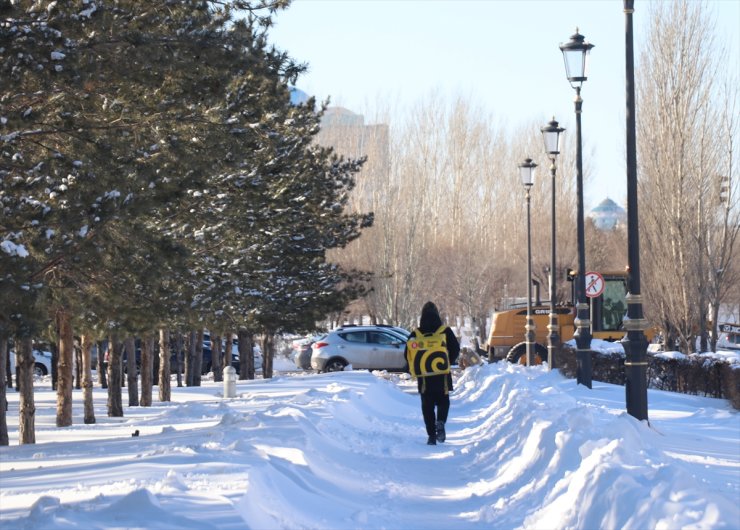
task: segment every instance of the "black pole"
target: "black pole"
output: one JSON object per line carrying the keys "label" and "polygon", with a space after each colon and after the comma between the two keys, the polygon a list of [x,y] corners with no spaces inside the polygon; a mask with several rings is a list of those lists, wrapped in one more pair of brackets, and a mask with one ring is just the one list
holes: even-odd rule
{"label": "black pole", "polygon": [[588,301],[586,296],[585,277],[586,273],[585,262],[584,194],[583,189],[582,156],[581,120],[582,100],[580,94],[580,87],[577,87],[575,101],[576,127],[577,211],[578,268],[575,287],[577,304],[577,315],[574,323],[576,328],[574,335],[577,348],[577,384],[582,384],[590,389],[592,388],[592,376],[591,341],[592,337],[590,327],[591,326]]}
{"label": "black pole", "polygon": [[626,63],[626,134],[628,237],[627,318],[623,324],[627,333],[622,342],[626,354],[625,371],[626,408],[628,413],[639,420],[648,420],[647,387],[647,342],[644,332],[647,326],[644,317],[640,281],[638,200],[637,191],[636,131],[635,104],[633,31],[632,15],[634,11],[634,0],[624,0]]}
{"label": "black pole", "polygon": [[527,366],[532,366],[532,351],[535,335],[535,325],[532,316],[532,270],[531,243],[530,190],[531,186],[527,184],[526,189],[527,221],[527,276],[528,280],[527,297],[527,320],[525,328],[526,352],[526,362]]}
{"label": "black pole", "polygon": [[550,278],[549,292],[550,300],[550,311],[548,329],[548,369],[554,368],[556,361],[556,351],[559,345],[558,320],[556,309],[555,288],[556,276],[556,172],[555,157],[552,155],[550,169],[552,182],[551,229],[551,255]]}

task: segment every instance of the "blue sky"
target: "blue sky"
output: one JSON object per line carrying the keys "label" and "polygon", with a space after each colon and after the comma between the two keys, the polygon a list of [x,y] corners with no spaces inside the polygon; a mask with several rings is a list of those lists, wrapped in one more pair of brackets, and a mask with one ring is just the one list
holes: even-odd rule
{"label": "blue sky", "polygon": [[[514,126],[532,122],[545,124],[553,115],[573,134],[575,125],[573,102],[574,92],[566,79],[559,43],[567,41],[576,28],[593,44],[587,81],[582,88],[583,106],[582,133],[591,176],[585,187],[586,208],[592,208],[607,196],[623,205],[626,195],[625,145],[624,17],[622,0],[487,0],[295,0],[289,9],[278,14],[271,34],[273,43],[310,67],[298,84],[298,88],[321,99],[331,96],[332,103],[360,113],[372,107],[383,97],[399,105],[412,105],[436,90],[447,96],[464,95],[491,111],[502,123]],[[729,49],[728,68],[740,69],[740,0],[708,0],[708,10],[717,17],[716,33]],[[640,43],[646,39],[649,3],[637,0],[634,18],[636,60],[639,68]]]}

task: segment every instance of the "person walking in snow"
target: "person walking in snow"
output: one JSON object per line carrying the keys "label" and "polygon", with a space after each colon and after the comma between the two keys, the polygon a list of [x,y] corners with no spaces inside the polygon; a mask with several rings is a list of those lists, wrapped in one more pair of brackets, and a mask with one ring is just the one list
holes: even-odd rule
{"label": "person walking in snow", "polygon": [[460,351],[459,343],[451,328],[443,324],[436,305],[428,301],[422,309],[418,328],[413,331],[407,343],[405,353],[412,376],[416,377],[420,396],[423,419],[428,436],[427,445],[436,445],[437,441],[444,442],[446,438],[445,426],[450,408],[449,393],[454,389],[449,367],[456,362]]}

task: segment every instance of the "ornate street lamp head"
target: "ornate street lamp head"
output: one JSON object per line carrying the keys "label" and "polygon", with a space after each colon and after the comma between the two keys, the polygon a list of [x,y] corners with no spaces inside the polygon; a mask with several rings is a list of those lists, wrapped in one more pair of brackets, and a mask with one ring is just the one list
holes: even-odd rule
{"label": "ornate street lamp head", "polygon": [[575,89],[579,89],[587,78],[587,62],[590,50],[595,46],[585,41],[584,36],[580,34],[577,27],[576,32],[571,36],[569,41],[560,45],[559,47],[563,54],[564,62],[566,70],[566,75],[571,85]]}
{"label": "ornate street lamp head", "polygon": [[557,121],[554,118],[545,126],[541,128],[545,145],[545,151],[550,158],[554,159],[560,152],[561,133],[566,129],[560,127]]}
{"label": "ornate street lamp head", "polygon": [[518,165],[520,173],[521,182],[527,189],[531,188],[534,182],[534,175],[537,164],[533,162],[531,158],[526,158],[522,163]]}

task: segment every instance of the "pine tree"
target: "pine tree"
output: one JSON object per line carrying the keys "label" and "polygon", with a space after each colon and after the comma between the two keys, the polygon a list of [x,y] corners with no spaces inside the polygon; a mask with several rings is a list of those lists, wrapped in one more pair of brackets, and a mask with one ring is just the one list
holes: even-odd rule
{"label": "pine tree", "polygon": [[[360,161],[343,161],[313,143],[320,117],[310,104],[291,106],[288,86],[303,69],[267,43],[272,14],[288,2],[133,1],[57,2],[39,0],[32,5],[2,4],[5,23],[0,30],[0,197],[4,213],[0,273],[12,280],[2,287],[18,304],[11,312],[0,308],[0,322],[15,314],[42,327],[44,314],[30,311],[42,300],[71,318],[72,324],[101,337],[111,331],[118,335],[140,334],[166,327],[256,330],[280,315],[274,330],[309,327],[327,311],[335,309],[357,292],[356,276],[326,262],[326,250],[348,244],[372,219],[368,216],[346,214],[344,210]],[[109,415],[121,415],[119,361],[111,362]],[[242,358],[249,370],[251,351]]]}

